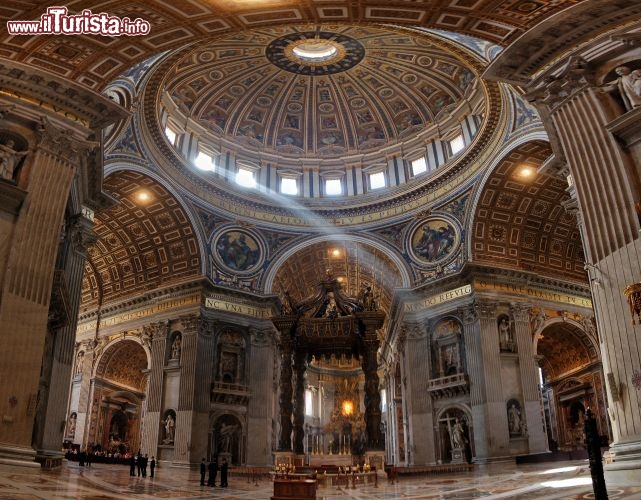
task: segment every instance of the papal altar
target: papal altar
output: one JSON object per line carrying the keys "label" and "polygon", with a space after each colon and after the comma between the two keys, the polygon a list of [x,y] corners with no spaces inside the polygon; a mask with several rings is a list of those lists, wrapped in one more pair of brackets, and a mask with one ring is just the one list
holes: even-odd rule
{"label": "papal altar", "polygon": [[354,457],[350,454],[339,455],[335,454],[322,454],[318,455],[311,455],[308,460],[309,465],[312,467],[317,467],[331,465],[340,466],[345,467],[354,465],[356,461],[353,461],[359,457]]}

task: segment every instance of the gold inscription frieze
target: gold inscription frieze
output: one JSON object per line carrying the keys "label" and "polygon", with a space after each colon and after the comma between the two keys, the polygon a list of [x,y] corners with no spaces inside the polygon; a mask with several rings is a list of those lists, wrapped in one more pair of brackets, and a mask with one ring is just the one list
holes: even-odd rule
{"label": "gold inscription frieze", "polygon": [[[442,184],[434,190],[408,202],[381,210],[355,215],[338,215],[329,219],[334,226],[349,226],[380,222],[392,218],[404,215],[431,204],[453,190],[462,186],[468,179],[467,173]],[[240,216],[270,223],[303,227],[324,227],[328,222],[327,218],[315,216],[311,211],[304,216],[286,215],[277,214],[262,210],[244,206],[235,200],[220,198],[216,198],[211,200],[215,205],[224,210]]]}
{"label": "gold inscription frieze", "polygon": [[[186,307],[201,304],[201,294],[195,294],[170,300],[124,313],[100,318],[100,328],[112,326],[138,320],[144,318],[151,317],[157,314],[174,310],[180,310]],[[77,332],[79,334],[96,329],[96,320],[92,320],[78,325]]]}
{"label": "gold inscription frieze", "polygon": [[217,298],[207,297],[205,300],[205,308],[227,312],[258,318],[269,318],[273,316],[273,312],[270,306],[262,308],[250,306],[245,304],[240,304],[231,302]]}
{"label": "gold inscription frieze", "polygon": [[507,293],[514,295],[519,295],[531,298],[543,300],[578,306],[588,308],[592,308],[592,300],[588,298],[556,291],[525,285],[501,283],[499,282],[490,282],[482,280],[474,280],[474,291]]}
{"label": "gold inscription frieze", "polygon": [[404,308],[405,312],[412,312],[422,310],[428,307],[438,305],[470,295],[472,292],[472,285],[467,284],[460,287],[440,293],[416,301],[404,303]]}

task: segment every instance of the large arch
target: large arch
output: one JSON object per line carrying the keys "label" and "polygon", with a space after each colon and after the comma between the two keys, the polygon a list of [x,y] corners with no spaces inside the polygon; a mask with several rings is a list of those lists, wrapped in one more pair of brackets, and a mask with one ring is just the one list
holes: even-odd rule
{"label": "large arch", "polygon": [[561,317],[547,321],[535,334],[535,352],[542,371],[545,416],[548,429],[549,444],[552,450],[568,451],[585,448],[583,431],[585,411],[590,407],[597,418],[599,432],[605,444],[610,437],[609,426],[605,404],[605,394],[601,358],[597,340],[593,338],[590,329],[585,327],[592,322],[588,319],[582,324],[573,319]]}
{"label": "large arch", "polygon": [[107,344],[97,360],[92,379],[92,401],[89,412],[89,433],[86,445],[121,453],[134,452],[140,447],[143,410],[143,403],[146,397],[146,392],[150,353],[139,341],[129,338],[119,338]]}

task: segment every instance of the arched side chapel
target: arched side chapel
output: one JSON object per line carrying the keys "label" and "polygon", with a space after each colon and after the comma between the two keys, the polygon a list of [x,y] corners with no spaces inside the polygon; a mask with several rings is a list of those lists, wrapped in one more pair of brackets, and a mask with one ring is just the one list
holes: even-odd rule
{"label": "arched side chapel", "polygon": [[[43,66],[45,45],[4,43],[0,76],[0,143],[2,147],[0,279],[0,378],[11,381],[0,388],[0,460],[56,465],[63,445],[142,451],[176,466],[192,466],[205,456],[228,453],[234,464],[270,465],[281,452],[308,464],[336,450],[356,461],[372,450],[386,462],[411,466],[465,460],[479,463],[581,447],[580,424],[588,407],[596,414],[599,432],[615,458],[607,472],[618,478],[639,472],[637,324],[641,300],[632,293],[630,305],[622,291],[641,280],[639,265],[639,117],[634,78],[641,66],[637,1],[557,3],[498,34],[511,17],[492,19],[495,33],[466,29],[449,34],[393,19],[371,20],[368,7],[353,24],[336,24],[336,19],[298,17],[255,24],[262,37],[228,28],[192,45],[176,41],[164,46],[124,47],[105,56],[85,36],[78,44],[91,46],[97,62],[84,67],[69,57],[58,74]],[[293,357],[299,337],[273,325],[287,316],[293,322],[329,268],[350,307],[327,295],[314,311],[308,335],[337,335],[346,318],[380,311],[380,326],[347,332],[353,343]],[[341,44],[339,64],[317,71],[309,61],[294,64],[280,48],[305,31],[293,19],[338,31],[324,42]],[[178,26],[191,26],[182,13],[166,10]],[[370,451],[362,448],[364,428],[376,442]],[[62,58],[76,50],[59,39]]]}

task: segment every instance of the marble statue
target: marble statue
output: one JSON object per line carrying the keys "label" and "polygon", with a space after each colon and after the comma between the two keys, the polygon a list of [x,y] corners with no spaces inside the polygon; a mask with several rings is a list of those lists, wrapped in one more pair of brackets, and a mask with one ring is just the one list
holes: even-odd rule
{"label": "marble statue", "polygon": [[13,140],[9,139],[5,144],[0,144],[0,177],[5,180],[12,181],[14,176],[15,170],[21,158],[27,154],[27,151],[17,151],[13,149],[15,144]]}
{"label": "marble statue", "polygon": [[619,77],[615,80],[607,83],[602,87],[606,91],[618,91],[627,111],[629,111],[637,107],[641,106],[641,83],[639,83],[639,70],[632,71],[628,66],[619,66],[615,68],[615,72]]}

